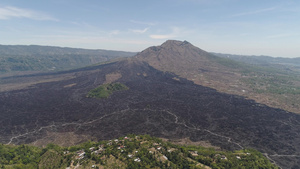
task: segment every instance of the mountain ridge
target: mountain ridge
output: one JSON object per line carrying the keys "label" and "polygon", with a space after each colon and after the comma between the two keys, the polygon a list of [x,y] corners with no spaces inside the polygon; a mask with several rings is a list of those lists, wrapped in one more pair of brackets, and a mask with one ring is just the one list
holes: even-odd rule
{"label": "mountain ridge", "polygon": [[[276,65],[272,67],[263,67],[263,65],[253,65],[222,57],[218,57],[199,48],[186,41],[169,40],[159,46],[153,46],[146,49],[134,56],[135,59],[146,62],[150,65],[159,70],[166,72],[172,72],[182,77],[192,81],[196,84],[213,88],[221,92],[243,96],[257,101],[257,102],[296,113],[300,113],[300,97],[297,97],[300,90],[300,81],[299,70],[295,69],[291,70],[287,68],[280,69]],[[295,88],[295,96],[289,88]]]}
{"label": "mountain ridge", "polygon": [[[28,53],[31,51],[35,53],[36,54],[48,54],[53,52],[53,50],[57,50],[61,53],[59,54],[69,54],[65,52],[68,50],[73,50],[77,52],[78,53],[91,53],[89,54],[96,52],[113,52],[111,53],[118,52],[130,53],[134,53],[136,52],[123,51],[117,50],[97,49],[88,49],[82,48],[68,47],[41,45],[4,45],[0,44],[0,53],[2,54],[11,55],[15,55],[20,54],[20,53],[25,51],[25,53],[29,55],[33,53]],[[75,52],[73,52],[68,53],[71,54]]]}
{"label": "mountain ridge", "polygon": [[41,72],[58,71],[72,69],[90,65],[98,63],[103,62],[122,57],[129,57],[134,55],[136,53],[130,52],[116,51],[99,49],[95,50],[89,49],[72,48],[64,47],[45,46],[33,45],[0,45],[0,76],[11,76],[21,74],[29,74]]}

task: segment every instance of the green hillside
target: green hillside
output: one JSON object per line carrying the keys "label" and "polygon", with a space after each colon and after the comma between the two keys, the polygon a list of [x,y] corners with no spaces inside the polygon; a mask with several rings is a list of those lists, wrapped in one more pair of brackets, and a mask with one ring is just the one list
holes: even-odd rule
{"label": "green hillside", "polygon": [[227,168],[236,169],[240,168],[247,169],[259,168],[264,169],[279,168],[275,166],[258,151],[251,149],[247,149],[233,152],[229,151],[218,151],[212,148],[206,148],[198,146],[186,146],[176,145],[148,135],[130,135],[113,140],[94,142],[89,141],[79,145],[68,147],[60,147],[51,143],[44,148],[25,145],[14,146],[0,144],[0,168],[64,168],[69,167],[74,169],[76,165],[79,168],[165,168],[181,168],[218,169]]}
{"label": "green hillside", "polygon": [[33,45],[29,46],[19,45],[0,45],[0,73],[22,72],[27,71],[55,71],[64,70],[81,67],[102,62],[121,57],[129,57],[134,55],[136,53],[130,52],[115,51],[105,50],[91,50],[87,49],[67,48],[58,47],[42,46]]}

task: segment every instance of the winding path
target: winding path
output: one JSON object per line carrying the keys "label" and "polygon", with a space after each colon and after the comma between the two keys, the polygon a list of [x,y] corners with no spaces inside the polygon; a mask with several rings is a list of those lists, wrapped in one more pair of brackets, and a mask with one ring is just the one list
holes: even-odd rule
{"label": "winding path", "polygon": [[[15,136],[11,137],[9,142],[6,144],[12,144],[13,140],[27,135],[37,133],[43,130],[44,129],[54,128],[58,128],[70,125],[75,125],[81,127],[82,125],[86,125],[91,124],[98,121],[102,120],[107,117],[113,115],[121,113],[124,113],[128,111],[145,111],[146,109],[131,109],[128,106],[127,108],[120,111],[118,111],[108,114],[106,114],[98,118],[91,121],[87,121],[82,123],[73,122],[69,123],[57,124],[57,125],[53,123],[52,125],[44,126],[30,132],[28,132]],[[159,111],[164,112],[174,117],[174,123],[180,125],[182,125],[187,128],[192,130],[203,131],[215,136],[227,139],[227,142],[235,145],[242,149],[244,149],[244,147],[240,144],[234,141],[233,140],[232,138],[215,133],[207,129],[200,129],[194,126],[192,127],[188,126],[185,122],[178,122],[180,121],[178,116],[175,114],[167,110],[161,110]],[[300,157],[300,155],[284,155],[276,154],[270,155],[267,153],[261,153],[274,164],[278,166],[281,169],[283,169],[276,163],[277,162],[270,157]],[[148,109],[146,110],[155,112],[158,110],[152,110]]]}
{"label": "winding path", "polygon": [[227,142],[231,143],[236,145],[242,149],[244,149],[244,147],[237,143],[233,141],[232,140],[231,142],[232,138],[218,134],[211,131],[207,129],[201,129],[194,127],[190,127],[188,126],[184,123],[178,123],[178,116],[170,112],[171,111],[163,110],[165,111],[169,114],[175,117],[175,121],[174,123],[183,125],[188,128],[193,130],[204,131],[208,132],[209,133],[218,137],[221,137],[227,139]]}

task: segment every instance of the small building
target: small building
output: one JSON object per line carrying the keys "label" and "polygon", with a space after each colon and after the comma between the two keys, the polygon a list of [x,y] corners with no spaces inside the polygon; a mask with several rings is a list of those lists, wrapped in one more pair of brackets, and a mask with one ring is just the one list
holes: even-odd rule
{"label": "small building", "polygon": [[82,153],[77,156],[79,156],[81,157],[85,155],[85,152]]}
{"label": "small building", "polygon": [[193,156],[198,156],[198,152],[196,151],[190,151],[190,154]]}
{"label": "small building", "polygon": [[134,161],[137,162],[141,162],[140,158],[135,158]]}
{"label": "small building", "polygon": [[97,155],[98,155],[102,153],[102,151],[98,150],[95,151],[91,153]]}
{"label": "small building", "polygon": [[171,148],[171,149],[166,150],[170,153],[176,150],[175,148]]}
{"label": "small building", "polygon": [[83,159],[85,155],[85,154],[84,150],[80,150],[76,152],[77,154],[76,159]]}
{"label": "small building", "polygon": [[221,155],[221,160],[227,160],[227,157],[225,155]]}

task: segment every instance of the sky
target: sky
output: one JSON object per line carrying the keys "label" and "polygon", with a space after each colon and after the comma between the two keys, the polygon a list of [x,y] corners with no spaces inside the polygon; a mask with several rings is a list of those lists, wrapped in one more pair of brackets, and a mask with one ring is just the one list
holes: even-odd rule
{"label": "sky", "polygon": [[150,0],[51,0],[0,0],[0,45],[43,45],[80,48],[117,50],[139,52],[150,46],[157,46],[170,39],[179,40],[185,40],[202,49],[209,52],[250,55],[265,55],[277,57],[300,57],[300,0],[294,0]]}

